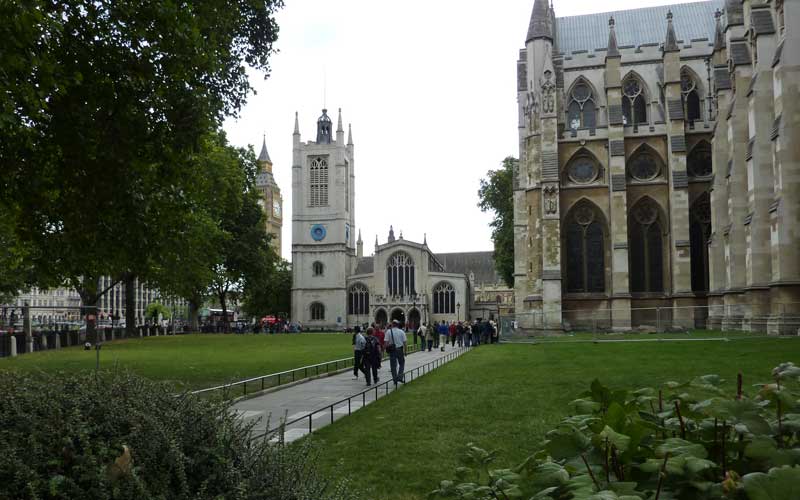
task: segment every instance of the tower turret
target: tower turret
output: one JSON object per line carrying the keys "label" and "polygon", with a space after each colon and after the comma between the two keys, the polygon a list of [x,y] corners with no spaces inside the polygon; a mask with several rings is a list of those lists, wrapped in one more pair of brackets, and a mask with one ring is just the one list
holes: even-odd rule
{"label": "tower turret", "polygon": [[362,259],[363,255],[363,243],[360,229],[359,228],[357,243],[357,257]]}
{"label": "tower turret", "polygon": [[317,133],[316,144],[330,144],[332,139],[332,122],[330,118],[327,114],[327,109],[323,108],[322,113],[317,122]]}

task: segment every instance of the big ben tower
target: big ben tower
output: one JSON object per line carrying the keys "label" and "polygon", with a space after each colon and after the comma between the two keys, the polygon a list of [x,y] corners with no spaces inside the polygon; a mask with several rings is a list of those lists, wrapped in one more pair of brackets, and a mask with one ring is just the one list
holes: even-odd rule
{"label": "big ben tower", "polygon": [[256,185],[261,195],[261,204],[265,214],[267,232],[272,235],[271,244],[279,256],[281,254],[282,232],[282,200],[280,189],[275,180],[272,171],[273,165],[268,153],[265,136],[264,137],[261,150],[258,159],[259,171],[256,177]]}

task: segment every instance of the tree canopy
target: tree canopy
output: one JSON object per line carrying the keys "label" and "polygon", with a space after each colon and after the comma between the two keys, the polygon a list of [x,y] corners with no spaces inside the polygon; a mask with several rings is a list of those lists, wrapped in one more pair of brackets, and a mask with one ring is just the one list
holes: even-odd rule
{"label": "tree canopy", "polygon": [[513,178],[515,166],[519,160],[509,156],[503,160],[501,167],[496,170],[488,170],[486,178],[480,180],[480,187],[478,191],[479,201],[478,205],[483,212],[490,211],[494,212],[494,218],[491,223],[495,265],[501,277],[509,287],[513,287],[514,281],[514,240],[513,217]]}
{"label": "tree canopy", "polygon": [[222,221],[197,208],[208,203],[207,192],[197,187],[202,170],[197,167],[208,150],[204,141],[214,135],[225,117],[236,115],[251,89],[245,69],[245,64],[269,74],[269,59],[279,31],[273,16],[283,1],[213,0],[190,3],[162,0],[33,0],[26,2],[0,2],[0,37],[5,41],[0,56],[0,150],[0,219],[12,229],[1,241],[10,245],[2,263],[17,280],[5,288],[21,288],[23,281],[45,287],[69,283],[79,291],[84,304],[93,305],[103,292],[96,286],[101,275],[119,279],[135,275],[146,281],[159,277],[149,274],[165,262],[212,257],[216,251],[205,244],[196,250],[207,255],[186,255],[187,237],[194,243],[209,233],[213,237]]}

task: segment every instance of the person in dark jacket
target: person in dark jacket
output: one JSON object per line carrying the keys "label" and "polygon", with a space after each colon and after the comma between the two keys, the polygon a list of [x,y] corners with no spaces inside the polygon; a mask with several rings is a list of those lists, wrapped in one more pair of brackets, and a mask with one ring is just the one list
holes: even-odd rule
{"label": "person in dark jacket", "polygon": [[378,339],[374,336],[374,332],[373,328],[368,328],[366,332],[367,334],[363,357],[362,356],[364,372],[366,379],[366,385],[370,386],[372,381],[377,384],[379,382],[378,371],[381,363],[382,351]]}

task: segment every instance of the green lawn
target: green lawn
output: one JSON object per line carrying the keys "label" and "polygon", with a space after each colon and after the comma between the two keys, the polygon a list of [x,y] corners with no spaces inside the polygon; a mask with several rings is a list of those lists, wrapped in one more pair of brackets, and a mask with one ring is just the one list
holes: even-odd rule
{"label": "green lawn", "polygon": [[474,442],[483,448],[502,450],[500,465],[515,465],[527,456],[559,420],[568,414],[568,404],[596,378],[611,387],[655,386],[670,380],[685,381],[700,374],[717,373],[724,377],[730,390],[735,391],[736,372],[742,370],[746,390],[754,383],[768,380],[772,368],[782,361],[800,362],[800,338],[773,338],[730,341],[674,342],[510,344],[483,346],[356,413],[324,428],[310,438],[321,444],[321,462],[324,468],[354,477],[359,486],[371,488],[370,498],[397,500],[421,499],[442,479],[452,479],[458,456],[466,443]]}
{"label": "green lawn", "polygon": [[[104,344],[101,351],[101,368],[108,369],[118,366],[128,368],[149,378],[171,382],[178,388],[198,389],[232,381],[337,359],[347,358],[352,355],[351,336],[346,334],[303,334],[262,335],[203,334],[151,337],[140,339],[120,340]],[[95,369],[96,352],[84,351],[82,347],[60,349],[0,359],[0,370],[53,371],[76,372]]]}

